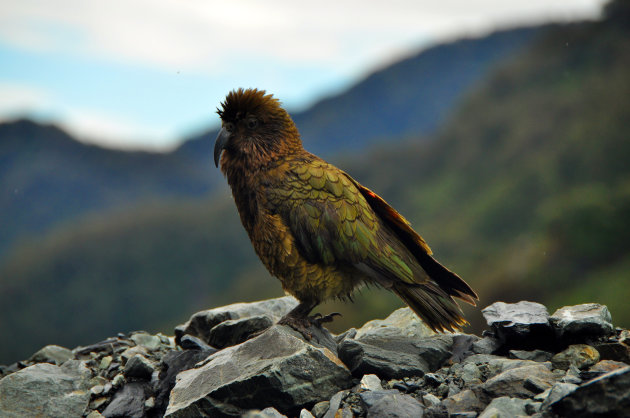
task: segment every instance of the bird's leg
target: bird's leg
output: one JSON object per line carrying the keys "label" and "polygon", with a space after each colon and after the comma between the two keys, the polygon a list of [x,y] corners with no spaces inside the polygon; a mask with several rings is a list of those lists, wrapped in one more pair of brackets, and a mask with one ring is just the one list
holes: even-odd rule
{"label": "bird's leg", "polygon": [[323,323],[331,322],[335,316],[340,316],[341,314],[335,312],[325,316],[323,316],[319,313],[311,316],[308,315],[313,308],[317,305],[317,302],[309,301],[305,302],[301,302],[292,310],[282,318],[279,320],[278,324],[287,325],[299,332],[309,340],[312,338],[312,334],[309,328],[313,326],[321,328]]}

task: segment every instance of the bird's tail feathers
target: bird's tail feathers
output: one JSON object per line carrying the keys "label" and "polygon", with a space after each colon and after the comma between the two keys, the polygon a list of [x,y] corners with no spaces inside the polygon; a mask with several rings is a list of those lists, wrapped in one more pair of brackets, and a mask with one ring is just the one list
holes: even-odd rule
{"label": "bird's tail feathers", "polygon": [[399,282],[394,285],[392,289],[430,328],[436,332],[458,331],[464,326],[468,324],[464,317],[460,308],[450,295],[446,294],[441,288],[432,283],[416,285]]}

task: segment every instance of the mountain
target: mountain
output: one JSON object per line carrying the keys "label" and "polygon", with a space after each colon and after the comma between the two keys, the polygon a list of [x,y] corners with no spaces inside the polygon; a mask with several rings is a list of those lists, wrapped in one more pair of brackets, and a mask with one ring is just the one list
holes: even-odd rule
{"label": "mountain", "polygon": [[[342,93],[319,101],[305,111],[292,113],[292,117],[300,130],[306,149],[318,155],[329,157],[344,152],[361,152],[371,144],[405,137],[431,134],[438,128],[457,102],[498,62],[509,58],[531,43],[544,28],[540,26],[499,31],[480,38],[463,39],[429,48],[374,72]],[[177,152],[195,158],[207,155],[217,134],[217,129],[212,129],[183,143]]]}
{"label": "mountain", "polygon": [[53,225],[69,221],[83,214],[130,207],[140,202],[202,196],[213,188],[213,181],[219,177],[208,176],[203,167],[175,154],[118,151],[81,143],[54,125],[41,125],[25,119],[0,124],[0,259],[16,240],[46,232]]}
{"label": "mountain", "polygon": [[[460,274],[480,293],[482,307],[496,300],[514,301],[528,299],[547,303],[552,310],[563,304],[598,302],[608,305],[618,326],[630,325],[630,243],[630,143],[626,137],[630,108],[630,19],[610,13],[604,21],[550,27],[529,47],[498,66],[462,99],[432,141],[391,141],[365,153],[337,159],[341,167],[382,196],[407,217],[430,244],[439,260]],[[23,357],[45,343],[73,346],[122,331],[140,328],[152,331],[167,330],[199,308],[234,301],[253,300],[282,294],[278,281],[269,277],[255,257],[230,199],[222,192],[211,197],[162,206],[146,205],[113,215],[101,214],[22,245],[0,269],[0,335],[10,336],[13,344],[0,346],[0,362]],[[385,291],[368,290],[353,304],[328,304],[320,308],[323,312],[340,311],[345,315],[332,324],[340,329],[386,313],[399,303]],[[478,310],[466,310],[473,325],[481,321]]]}

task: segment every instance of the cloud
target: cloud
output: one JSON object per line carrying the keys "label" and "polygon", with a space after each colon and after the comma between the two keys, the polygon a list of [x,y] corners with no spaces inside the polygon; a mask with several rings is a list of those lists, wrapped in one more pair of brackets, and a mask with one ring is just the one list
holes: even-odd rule
{"label": "cloud", "polygon": [[239,70],[238,63],[248,63],[262,56],[282,62],[298,62],[303,65],[338,66],[343,70],[399,53],[411,43],[452,35],[457,32],[486,30],[499,22],[536,20],[542,17],[564,19],[596,15],[603,0],[531,0],[519,3],[491,0],[462,1],[448,0],[439,1],[395,0],[387,2],[343,1],[298,2],[286,0],[255,1],[251,0],[218,1],[206,0],[111,0],[104,2],[77,0],[21,0],[2,4],[0,10],[0,40],[24,47],[91,55],[107,59],[161,67],[171,70],[185,70],[224,74]]}
{"label": "cloud", "polygon": [[4,115],[5,119],[17,117],[30,111],[35,108],[43,108],[48,106],[52,103],[52,99],[49,93],[41,89],[36,88],[30,85],[25,85],[13,83],[0,83],[0,115]]}

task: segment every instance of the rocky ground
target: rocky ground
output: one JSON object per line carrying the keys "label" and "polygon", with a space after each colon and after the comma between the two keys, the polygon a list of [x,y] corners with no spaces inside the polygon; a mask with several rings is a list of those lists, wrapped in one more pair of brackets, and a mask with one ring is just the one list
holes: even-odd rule
{"label": "rocky ground", "polygon": [[51,345],[43,348],[27,360],[8,366],[0,366],[0,417],[50,416],[55,417],[217,417],[228,416],[269,417],[296,416],[303,417],[505,417],[526,416],[545,417],[630,416],[630,331],[614,328],[606,306],[587,304],[562,308],[550,316],[545,306],[530,302],[510,304],[498,302],[482,310],[490,328],[482,337],[465,334],[433,334],[406,308],[397,310],[384,320],[375,320],[336,336],[323,329],[314,329],[310,341],[289,328],[272,324],[298,303],[289,297],[259,302],[236,304],[200,312],[175,330],[175,336],[137,332],[117,336],[89,346],[70,349]]}

